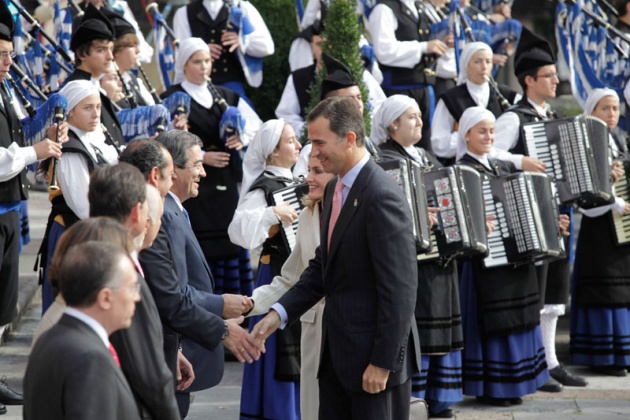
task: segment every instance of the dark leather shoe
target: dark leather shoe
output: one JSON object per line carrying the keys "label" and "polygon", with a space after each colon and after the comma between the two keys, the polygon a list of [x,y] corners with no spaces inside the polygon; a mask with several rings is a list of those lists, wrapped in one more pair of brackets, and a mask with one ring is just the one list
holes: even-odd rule
{"label": "dark leather shoe", "polygon": [[597,374],[602,375],[618,377],[623,377],[627,376],[627,372],[625,368],[618,367],[614,366],[590,366],[590,370]]}
{"label": "dark leather shoe", "polygon": [[551,377],[548,382],[541,386],[538,390],[544,392],[557,393],[562,391],[563,387],[563,385]]}
{"label": "dark leather shoe", "polygon": [[560,383],[565,386],[584,387],[589,383],[584,377],[576,376],[567,371],[562,365],[559,365],[549,371],[550,376],[554,379]]}
{"label": "dark leather shoe", "polygon": [[491,405],[499,407],[507,407],[511,405],[510,399],[506,398],[497,398],[485,396],[479,396],[476,398],[477,402],[478,402],[482,404]]}
{"label": "dark leather shoe", "polygon": [[0,403],[0,415],[6,414],[7,413],[7,409],[4,405]]}
{"label": "dark leather shoe", "polygon": [[453,411],[450,409],[446,409],[442,411],[437,413],[431,413],[429,414],[429,418],[452,418],[454,415]]}
{"label": "dark leather shoe", "polygon": [[511,398],[510,401],[511,405],[522,405],[523,403],[523,402],[522,398],[518,397],[516,398]]}
{"label": "dark leather shoe", "polygon": [[6,382],[6,377],[2,377],[0,380],[0,403],[6,405],[23,405],[23,399],[22,395],[11,390]]}

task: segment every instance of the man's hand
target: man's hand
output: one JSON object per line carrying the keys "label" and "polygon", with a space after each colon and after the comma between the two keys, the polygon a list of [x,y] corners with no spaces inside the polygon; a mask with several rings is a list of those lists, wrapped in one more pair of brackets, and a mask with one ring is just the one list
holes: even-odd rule
{"label": "man's hand", "polygon": [[496,226],[494,221],[496,218],[496,216],[492,215],[488,215],[490,216],[486,216],[486,227],[487,235],[488,235],[493,231]]}
{"label": "man's hand", "polygon": [[203,157],[203,163],[207,165],[212,167],[223,168],[229,165],[230,161],[230,154],[225,152],[206,152]]}
{"label": "man's hand", "polygon": [[507,63],[508,57],[507,55],[499,54],[493,54],[493,64],[498,65],[502,67]]}
{"label": "man's hand", "polygon": [[428,207],[427,210],[428,211],[429,229],[430,229],[435,225],[438,223],[437,214],[440,208],[436,207]]}
{"label": "man's hand", "polygon": [[62,122],[60,126],[59,133],[59,139],[57,139],[57,125],[56,123],[50,126],[47,131],[47,138],[60,143],[64,143],[68,141],[68,127],[69,127],[67,122]]}
{"label": "man's hand", "polygon": [[223,49],[222,45],[218,44],[210,43],[208,43],[208,48],[209,46],[212,61],[215,61],[219,59],[222,53]]}
{"label": "man's hand", "polygon": [[223,294],[222,296],[224,303],[223,318],[227,319],[236,318],[240,317],[243,313],[249,312],[253,308],[253,303],[249,297],[241,295],[227,294]]}
{"label": "man's hand", "polygon": [[527,156],[524,156],[522,162],[522,171],[541,172],[545,172],[546,165],[541,161]]}
{"label": "man's hand", "polygon": [[231,53],[233,52],[239,47],[240,43],[238,35],[236,32],[226,31],[222,34],[221,41],[223,46],[225,47],[229,47],[229,52]]}
{"label": "man's hand", "polygon": [[440,40],[430,40],[432,41],[428,41],[427,48],[427,53],[434,54],[441,56],[447,51],[448,47],[445,43]]}
{"label": "man's hand", "polygon": [[244,317],[240,317],[237,319],[231,319],[226,321],[229,329],[229,334],[227,338],[223,340],[223,344],[234,354],[238,361],[242,363],[246,361],[249,363],[259,359],[263,346],[256,342],[239,324],[243,322]]}
{"label": "man's hand", "polygon": [[194,372],[192,364],[188,361],[180,350],[177,356],[177,370],[176,375],[177,383],[176,390],[182,391],[186,389],[191,385],[195,378]]}
{"label": "man's hand", "polygon": [[261,346],[261,351],[264,353],[266,350],[264,344],[267,338],[277,330],[278,330],[281,324],[281,320],[279,315],[273,308],[270,312],[255,325],[250,334],[253,339]]}
{"label": "man's hand", "polygon": [[44,139],[44,140],[34,145],[33,147],[36,153],[37,160],[42,160],[47,158],[52,157],[59,159],[61,156],[61,152],[62,146],[59,144],[49,139]]}
{"label": "man's hand", "polygon": [[238,133],[227,138],[226,142],[226,146],[229,149],[241,150],[244,146],[240,139],[240,135],[239,137]]}
{"label": "man's hand", "polygon": [[570,223],[570,219],[568,215],[564,214],[560,214],[559,217],[559,225],[560,231],[563,236],[569,236],[570,234],[570,229],[569,231]]}
{"label": "man's hand", "polygon": [[618,161],[613,161],[612,170],[611,174],[613,179],[613,183],[615,183],[625,174],[622,162]]}
{"label": "man's hand", "polygon": [[362,387],[365,392],[372,394],[376,394],[385,390],[388,378],[390,372],[387,370],[378,367],[371,364],[370,363],[364,372],[363,377]]}

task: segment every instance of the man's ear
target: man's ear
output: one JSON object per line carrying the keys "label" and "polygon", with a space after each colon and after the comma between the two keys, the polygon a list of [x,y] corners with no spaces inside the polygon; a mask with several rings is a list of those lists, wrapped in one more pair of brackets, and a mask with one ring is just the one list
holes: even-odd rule
{"label": "man's ear", "polygon": [[160,180],[161,176],[161,175],[160,171],[158,167],[153,167],[149,173],[148,180],[150,184],[156,187],[158,186],[158,181]]}
{"label": "man's ear", "polygon": [[106,287],[106,288],[101,289],[97,294],[96,298],[96,302],[101,310],[107,310],[111,309],[111,301],[112,291],[111,289]]}
{"label": "man's ear", "polygon": [[356,146],[356,141],[357,137],[355,132],[351,131],[349,131],[346,135],[346,139],[348,143],[348,148],[352,146]]}

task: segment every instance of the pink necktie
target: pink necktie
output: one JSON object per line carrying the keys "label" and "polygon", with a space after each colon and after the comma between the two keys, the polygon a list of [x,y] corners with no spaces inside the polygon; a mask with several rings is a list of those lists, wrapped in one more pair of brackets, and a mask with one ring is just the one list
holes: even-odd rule
{"label": "pink necktie", "polygon": [[339,179],[335,187],[332,205],[330,221],[328,231],[328,249],[330,249],[330,245],[331,241],[332,233],[339,216],[342,206],[342,193],[344,185]]}
{"label": "pink necktie", "polygon": [[120,363],[119,358],[116,351],[114,347],[110,341],[109,346],[109,350],[117,366],[119,367],[121,366]]}

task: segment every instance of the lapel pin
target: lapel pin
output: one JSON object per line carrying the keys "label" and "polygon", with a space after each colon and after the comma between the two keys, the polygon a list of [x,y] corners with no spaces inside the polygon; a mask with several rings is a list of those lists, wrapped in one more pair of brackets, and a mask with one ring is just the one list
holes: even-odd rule
{"label": "lapel pin", "polygon": [[358,199],[356,198],[355,198],[353,203],[354,207],[357,207],[358,203]]}

